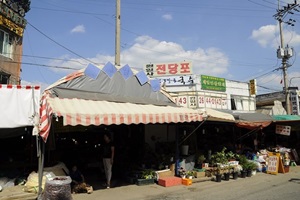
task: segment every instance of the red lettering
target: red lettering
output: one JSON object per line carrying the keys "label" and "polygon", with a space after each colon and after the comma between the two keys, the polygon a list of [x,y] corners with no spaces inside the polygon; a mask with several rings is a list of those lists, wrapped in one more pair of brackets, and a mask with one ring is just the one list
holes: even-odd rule
{"label": "red lettering", "polygon": [[158,64],[157,66],[156,64],[156,68],[157,74],[166,74],[166,65],[164,64]]}
{"label": "red lettering", "polygon": [[178,70],[177,71],[178,65],[176,64],[168,64],[169,73],[172,74],[177,74]]}
{"label": "red lettering", "polygon": [[189,63],[180,63],[181,68],[180,73],[191,73]]}

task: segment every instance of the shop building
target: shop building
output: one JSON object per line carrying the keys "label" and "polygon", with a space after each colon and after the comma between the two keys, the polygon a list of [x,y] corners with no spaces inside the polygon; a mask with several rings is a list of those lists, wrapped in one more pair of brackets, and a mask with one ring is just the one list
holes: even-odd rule
{"label": "shop building", "polygon": [[0,0],[0,84],[14,84],[16,85],[21,83],[20,75],[22,70],[21,68],[23,35],[26,26],[25,13],[29,12],[30,6],[30,0],[19,1],[13,0]]}

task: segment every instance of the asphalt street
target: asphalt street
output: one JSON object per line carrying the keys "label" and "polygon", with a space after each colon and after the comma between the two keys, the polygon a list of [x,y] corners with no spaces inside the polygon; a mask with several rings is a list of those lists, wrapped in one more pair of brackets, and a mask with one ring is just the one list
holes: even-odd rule
{"label": "asphalt street", "polygon": [[163,187],[156,184],[152,185],[136,186],[138,185],[130,185],[106,189],[97,189],[91,194],[72,194],[74,200],[97,200],[101,199],[128,200],[136,200],[140,199],[149,200],[192,200],[196,199],[211,200],[215,199],[230,200],[236,200],[240,199],[247,200],[283,200],[288,199],[292,200],[300,199],[300,166],[295,167],[290,167],[290,171],[287,173],[281,173],[274,175],[263,173],[258,173],[252,177],[240,178],[236,180],[231,179],[228,181],[223,180],[219,183],[205,178],[203,181],[195,183],[189,186],[182,185],[170,187]]}

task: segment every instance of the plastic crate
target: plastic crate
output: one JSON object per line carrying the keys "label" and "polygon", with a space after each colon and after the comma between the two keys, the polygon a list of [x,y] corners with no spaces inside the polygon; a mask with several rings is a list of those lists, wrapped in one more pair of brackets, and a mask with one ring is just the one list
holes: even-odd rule
{"label": "plastic crate", "polygon": [[162,186],[167,187],[179,185],[183,184],[182,183],[182,182],[181,178],[177,177],[166,177],[162,178],[159,178],[158,183],[158,184]]}
{"label": "plastic crate", "polygon": [[145,185],[154,184],[155,183],[154,179],[137,179],[136,181],[136,185],[140,186]]}
{"label": "plastic crate", "polygon": [[182,184],[187,186],[192,185],[192,179],[182,179]]}

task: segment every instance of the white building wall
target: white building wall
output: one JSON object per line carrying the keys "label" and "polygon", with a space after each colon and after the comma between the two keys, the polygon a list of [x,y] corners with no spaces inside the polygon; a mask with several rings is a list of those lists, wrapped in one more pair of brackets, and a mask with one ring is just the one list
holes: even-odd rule
{"label": "white building wall", "polygon": [[[235,81],[229,80],[225,80],[226,84],[226,91],[220,91],[202,90],[201,85],[201,75],[190,75],[183,78],[179,76],[170,77],[166,77],[164,86],[167,91],[173,96],[176,102],[180,105],[184,107],[195,108],[202,108],[204,107],[216,109],[232,110],[243,111],[256,111],[255,100],[255,96],[250,95],[249,83]],[[231,107],[232,102],[230,101],[234,101],[235,107]],[[189,81],[193,79],[193,82]]]}

